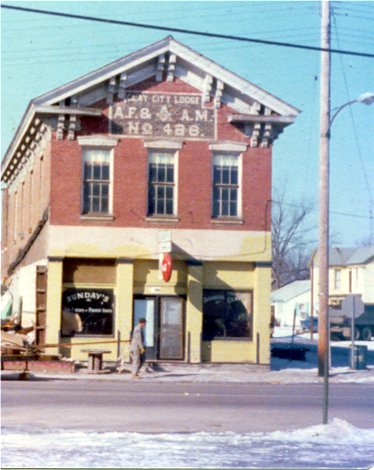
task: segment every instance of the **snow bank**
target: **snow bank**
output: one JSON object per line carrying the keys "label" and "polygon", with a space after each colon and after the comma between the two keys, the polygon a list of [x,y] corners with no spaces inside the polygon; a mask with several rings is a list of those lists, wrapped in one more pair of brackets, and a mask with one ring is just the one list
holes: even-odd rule
{"label": "snow bank", "polygon": [[251,433],[242,434],[234,433],[148,434],[122,432],[90,432],[28,429],[22,428],[4,429],[2,435],[2,467],[33,468],[37,467],[50,468],[106,468],[141,468],[145,467],[178,468],[188,467],[211,468],[257,468],[262,467],[293,468],[297,467],[308,468],[322,467],[327,468],[363,468],[374,464],[374,429],[365,430],[357,428],[342,420],[334,419],[330,424],[311,427],[291,432]]}
{"label": "snow bank", "polygon": [[272,433],[269,433],[270,438],[277,440],[281,440],[285,439],[290,441],[299,442],[309,442],[329,444],[339,443],[341,445],[361,444],[365,443],[374,445],[374,429],[360,429],[343,420],[336,418],[334,418],[327,426],[322,424],[290,432],[276,431]]}

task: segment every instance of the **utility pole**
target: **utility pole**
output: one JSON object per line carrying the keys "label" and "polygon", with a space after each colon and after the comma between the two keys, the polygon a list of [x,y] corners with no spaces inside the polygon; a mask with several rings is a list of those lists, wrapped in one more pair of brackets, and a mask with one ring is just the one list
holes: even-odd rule
{"label": "utility pole", "polygon": [[319,275],[319,312],[318,331],[319,335],[318,344],[318,375],[324,377],[323,412],[323,423],[326,424],[328,420],[328,387],[329,365],[329,246],[329,199],[330,135],[330,69],[331,65],[330,40],[330,0],[322,0],[321,47],[328,50],[321,51],[321,80],[320,125],[320,203],[319,226],[319,248],[318,253]]}

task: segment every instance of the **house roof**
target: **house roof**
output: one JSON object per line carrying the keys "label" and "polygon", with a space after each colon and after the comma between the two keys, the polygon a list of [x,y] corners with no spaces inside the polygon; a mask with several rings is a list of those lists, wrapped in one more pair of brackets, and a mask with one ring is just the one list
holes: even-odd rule
{"label": "house roof", "polygon": [[[297,116],[300,111],[294,107],[290,105],[250,82],[244,79],[218,64],[176,40],[171,35],[142,49],[127,55],[113,62],[83,76],[72,81],[33,100],[35,104],[40,104],[51,105],[79,92],[82,89],[90,88],[100,82],[130,70],[137,65],[141,64],[153,59],[163,53],[169,52],[174,54],[180,59],[211,75],[237,90],[242,94],[256,100],[272,109],[279,114]],[[187,81],[189,77],[184,77]]]}
{"label": "house roof", "polygon": [[271,302],[286,302],[300,295],[309,291],[311,287],[310,284],[310,280],[297,280],[276,290],[272,292],[271,297]]}
{"label": "house roof", "polygon": [[[231,72],[227,69],[177,41],[173,37],[169,36],[161,40],[132,53],[31,100],[2,161],[2,175],[4,175],[10,161],[27,137],[29,130],[35,123],[36,117],[59,113],[69,115],[73,113],[83,115],[100,115],[100,110],[91,107],[101,98],[106,97],[108,93],[117,93],[122,89],[133,86],[159,74],[164,68],[169,73],[213,97],[219,95],[222,102],[228,104],[235,113],[229,118],[229,122],[253,123],[256,119],[260,122],[271,122],[280,130],[293,122],[300,111],[252,83]],[[267,111],[264,115],[263,108]]]}
{"label": "house roof", "polygon": [[366,264],[373,260],[374,260],[374,246],[369,246],[365,247],[349,247],[345,248],[339,247],[334,247],[330,248],[329,262],[330,266],[342,266],[357,265]]}

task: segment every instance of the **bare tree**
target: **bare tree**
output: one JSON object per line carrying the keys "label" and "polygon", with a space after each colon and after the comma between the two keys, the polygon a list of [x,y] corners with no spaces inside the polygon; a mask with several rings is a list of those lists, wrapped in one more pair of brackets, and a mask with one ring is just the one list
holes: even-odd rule
{"label": "bare tree", "polygon": [[273,259],[272,282],[273,289],[277,289],[295,280],[304,279],[309,279],[309,262],[315,240],[313,240],[313,236],[315,228],[308,219],[313,208],[304,202],[296,204],[290,204],[285,202],[285,196],[286,192],[284,188],[282,190],[274,189],[274,198],[272,204],[272,255]]}

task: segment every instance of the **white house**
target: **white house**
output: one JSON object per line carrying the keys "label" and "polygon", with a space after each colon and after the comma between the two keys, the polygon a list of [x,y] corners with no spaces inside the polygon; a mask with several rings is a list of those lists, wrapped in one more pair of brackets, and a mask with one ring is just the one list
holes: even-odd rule
{"label": "white house", "polygon": [[310,314],[311,292],[310,280],[298,280],[272,292],[271,297],[271,304],[274,312],[275,320],[280,323],[280,326],[293,326],[294,316],[295,314],[295,326],[300,327],[300,321],[306,319]]}
{"label": "white house", "polygon": [[[347,295],[352,294],[359,295],[365,304],[374,304],[374,246],[369,246],[365,247],[356,247],[346,248],[334,247],[330,248],[329,263],[329,305],[339,307],[342,301]],[[311,283],[313,295],[313,310],[318,313],[318,281],[319,277],[318,260],[317,251],[313,256],[310,263],[311,279]]]}

